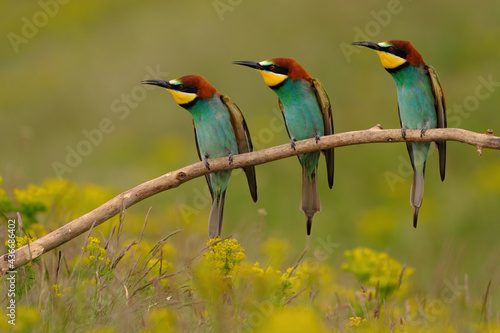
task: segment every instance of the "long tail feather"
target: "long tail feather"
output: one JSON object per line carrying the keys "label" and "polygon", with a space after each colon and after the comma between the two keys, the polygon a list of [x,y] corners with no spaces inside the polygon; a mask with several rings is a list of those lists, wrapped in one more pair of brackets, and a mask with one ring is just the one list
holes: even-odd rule
{"label": "long tail feather", "polygon": [[446,141],[439,141],[437,143],[439,151],[439,164],[441,181],[444,181],[445,177],[446,161]]}
{"label": "long tail feather", "polygon": [[307,167],[303,165],[302,184],[302,193],[300,205],[300,209],[305,213],[307,221],[306,226],[307,230],[307,234],[310,235],[313,217],[315,213],[321,211],[321,204],[318,190],[316,173],[317,169],[315,169],[313,173],[311,178],[309,178]]}
{"label": "long tail feather", "polygon": [[212,205],[209,217],[209,221],[208,234],[209,238],[214,238],[218,236],[222,233],[223,221],[223,214],[225,198],[225,191],[219,196],[214,196]]}
{"label": "long tail feather", "polygon": [[419,211],[419,207],[415,207],[414,205],[413,210],[413,225],[415,229],[417,226],[418,215]]}
{"label": "long tail feather", "polygon": [[255,167],[254,166],[244,167],[243,169],[246,175],[247,180],[251,195],[252,198],[255,203],[257,200],[257,187],[255,171]]}
{"label": "long tail feather", "polygon": [[413,182],[411,187],[410,202],[413,207],[413,224],[416,229],[417,224],[419,209],[421,205],[423,196],[424,188],[424,173],[419,173],[415,171],[414,174]]}

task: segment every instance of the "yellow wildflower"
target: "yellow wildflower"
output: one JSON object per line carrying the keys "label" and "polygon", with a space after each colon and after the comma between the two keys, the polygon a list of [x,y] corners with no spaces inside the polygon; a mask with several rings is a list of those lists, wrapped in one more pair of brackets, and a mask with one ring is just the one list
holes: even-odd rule
{"label": "yellow wildflower", "polygon": [[361,326],[359,325],[367,320],[358,316],[355,317],[350,317],[349,320],[350,320],[349,323],[346,324],[346,329],[353,328],[351,327],[356,327]]}
{"label": "yellow wildflower", "polygon": [[23,237],[16,236],[16,240],[17,248],[19,248],[23,246],[36,240],[38,238],[36,237],[29,237],[26,235]]}
{"label": "yellow wildflower", "polygon": [[256,263],[252,266],[251,271],[257,274],[262,275],[264,274],[264,270],[258,266],[260,265],[259,262],[254,262]]}
{"label": "yellow wildflower", "polygon": [[[88,241],[87,245],[81,249],[88,254],[88,257],[91,262],[95,260],[103,261],[106,255],[106,250],[98,245],[100,244],[100,240],[94,237],[88,237],[87,241]],[[109,258],[103,262],[107,265],[111,264]]]}
{"label": "yellow wildflower", "polygon": [[227,239],[223,241],[219,241],[219,237],[208,241],[207,243],[210,247],[210,251],[205,252],[204,255],[207,261],[211,262],[216,269],[223,275],[227,275],[233,270],[237,268],[238,266],[246,257],[244,253],[244,249],[239,245],[236,239]]}
{"label": "yellow wildflower", "polygon": [[62,288],[60,284],[54,284],[53,286],[52,284],[52,289],[53,289],[56,296],[59,297],[63,297],[68,293],[71,291],[71,287],[68,287]]}
{"label": "yellow wildflower", "polygon": [[[342,269],[353,273],[362,285],[368,287],[379,288],[379,292],[382,298],[389,296],[393,292],[398,289],[400,282],[408,278],[415,270],[411,267],[405,267],[403,271],[403,265],[394,259],[389,257],[387,253],[379,252],[366,248],[355,248],[357,249],[345,251],[344,254],[348,262],[342,265]],[[402,279],[399,277],[403,273]]]}

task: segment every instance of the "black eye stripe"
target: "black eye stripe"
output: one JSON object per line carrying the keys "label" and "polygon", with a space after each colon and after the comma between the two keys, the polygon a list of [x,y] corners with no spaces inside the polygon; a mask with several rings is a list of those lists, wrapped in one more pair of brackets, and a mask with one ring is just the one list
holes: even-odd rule
{"label": "black eye stripe", "polygon": [[406,59],[407,55],[406,52],[403,51],[398,49],[396,49],[392,52],[394,52],[394,54],[404,59]]}
{"label": "black eye stripe", "polygon": [[280,67],[280,66],[273,64],[269,64],[271,65],[266,65],[262,66],[263,69],[268,71],[271,72],[279,74],[288,75],[288,69],[284,67]]}
{"label": "black eye stripe", "polygon": [[386,50],[387,53],[393,54],[401,58],[406,59],[407,57],[407,53],[402,50],[399,49],[393,46],[388,46]]}
{"label": "black eye stripe", "polygon": [[197,88],[195,87],[187,86],[183,84],[179,84],[174,86],[175,90],[188,93],[197,93]]}

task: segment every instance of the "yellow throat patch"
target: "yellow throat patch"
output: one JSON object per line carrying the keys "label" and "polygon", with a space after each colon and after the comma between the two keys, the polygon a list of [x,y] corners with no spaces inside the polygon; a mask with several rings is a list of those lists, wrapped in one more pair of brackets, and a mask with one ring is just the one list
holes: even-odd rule
{"label": "yellow throat patch", "polygon": [[174,90],[167,89],[173,96],[175,101],[180,105],[186,104],[194,100],[197,96],[195,93],[187,93]]}
{"label": "yellow throat patch", "polygon": [[388,69],[392,69],[400,66],[406,62],[406,59],[387,53],[379,51],[376,51],[384,68]]}
{"label": "yellow throat patch", "polygon": [[262,76],[266,84],[270,87],[277,85],[284,81],[287,77],[287,75],[275,73],[259,70],[258,71]]}

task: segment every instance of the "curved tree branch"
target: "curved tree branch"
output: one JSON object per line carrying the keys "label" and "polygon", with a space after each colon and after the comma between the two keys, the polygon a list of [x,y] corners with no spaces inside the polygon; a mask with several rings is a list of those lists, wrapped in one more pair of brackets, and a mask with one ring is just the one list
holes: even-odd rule
{"label": "curved tree branch", "polygon": [[[235,155],[230,166],[227,157],[223,157],[209,160],[210,170],[206,168],[203,162],[195,163],[146,182],[122,193],[90,212],[64,225],[58,229],[16,250],[14,263],[10,266],[8,253],[0,257],[0,273],[4,273],[24,265],[45,253],[63,244],[111,218],[131,206],[155,194],[177,187],[190,180],[204,175],[213,172],[266,163],[296,155],[330,148],[369,143],[404,142],[400,129],[390,129],[384,130],[378,125],[370,129],[358,131],[346,132],[322,137],[317,144],[315,138],[295,142],[295,150],[288,144],[273,147],[250,153]],[[477,147],[477,151],[480,155],[483,148],[500,149],[500,137],[495,137],[492,130],[487,130],[486,135],[456,128],[449,128],[445,129],[428,129],[422,137],[420,130],[406,130],[406,141],[457,141]]]}

